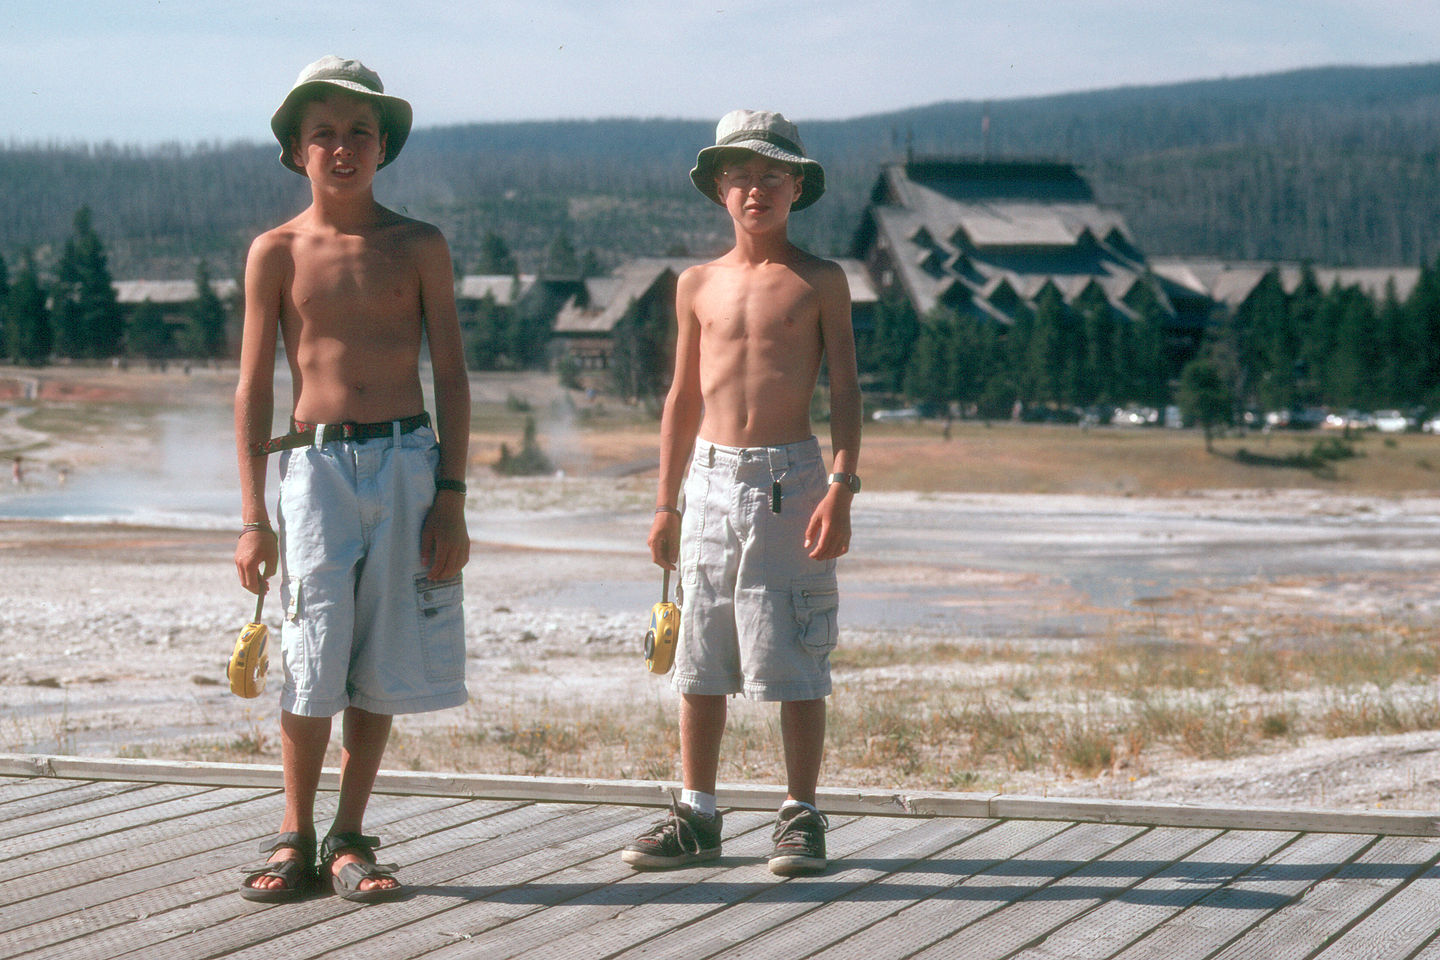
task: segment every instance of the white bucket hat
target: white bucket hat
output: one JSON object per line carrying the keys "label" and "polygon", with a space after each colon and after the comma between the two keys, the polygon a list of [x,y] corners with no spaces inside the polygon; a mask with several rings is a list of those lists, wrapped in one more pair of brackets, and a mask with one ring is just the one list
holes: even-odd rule
{"label": "white bucket hat", "polygon": [[701,150],[689,177],[700,192],[717,204],[724,204],[717,194],[714,181],[716,162],[724,151],[736,149],[748,151],[761,156],[799,166],[803,173],[802,193],[791,206],[791,210],[801,210],[818,200],[825,191],[824,170],[819,163],[805,156],[805,149],[795,125],[778,112],[739,109],[727,113],[717,124],[715,145]]}
{"label": "white bucket hat", "polygon": [[305,176],[304,170],[295,164],[291,156],[292,139],[297,133],[300,108],[304,101],[302,94],[320,85],[330,86],[364,97],[374,103],[386,141],[385,160],[378,165],[382,169],[398,156],[411,130],[413,115],[412,106],[405,100],[385,94],[379,75],[357,60],[328,55],[304,67],[286,98],[271,120],[272,131],[281,145],[280,162],[294,172]]}

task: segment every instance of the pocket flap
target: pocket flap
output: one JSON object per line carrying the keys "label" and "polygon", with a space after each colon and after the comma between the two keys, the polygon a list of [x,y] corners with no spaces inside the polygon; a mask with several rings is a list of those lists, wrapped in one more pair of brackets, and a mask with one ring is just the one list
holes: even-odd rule
{"label": "pocket flap", "polygon": [[830,573],[793,578],[792,583],[792,598],[798,615],[802,616],[807,612],[832,610],[838,607],[838,585],[835,573]]}
{"label": "pocket flap", "polygon": [[460,575],[440,581],[431,580],[427,575],[421,574],[414,579],[420,608],[426,617],[433,616],[435,611],[460,604],[463,598],[463,580]]}

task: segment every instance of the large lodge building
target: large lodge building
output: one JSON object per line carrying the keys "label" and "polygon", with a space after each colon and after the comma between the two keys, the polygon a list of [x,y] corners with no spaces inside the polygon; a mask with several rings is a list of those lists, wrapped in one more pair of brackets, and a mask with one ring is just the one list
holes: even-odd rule
{"label": "large lodge building", "polygon": [[[1102,297],[1119,315],[1134,318],[1141,302],[1160,308],[1169,332],[1169,354],[1177,362],[1192,353],[1207,325],[1244,304],[1270,270],[1279,267],[1282,286],[1292,290],[1302,274],[1297,264],[1241,263],[1209,259],[1149,258],[1119,212],[1099,204],[1074,164],[1045,160],[914,157],[881,167],[851,244],[851,257],[839,260],[849,279],[857,329],[868,324],[881,298],[903,298],[922,316],[939,306],[1006,325],[1049,290],[1068,304]],[[695,259],[638,258],[602,277],[466,276],[456,282],[462,327],[475,324],[482,299],[548,331],[552,362],[568,356],[581,371],[607,369],[614,352],[616,325],[635,312],[672,329],[675,278]],[[1356,284],[1372,296],[1380,297],[1390,284],[1402,300],[1416,283],[1418,268],[1313,268],[1321,286]],[[185,296],[194,296],[194,283],[159,284],[135,281],[116,284],[121,305],[130,309],[147,299],[173,312],[183,310]],[[234,281],[217,281],[216,291],[236,295]]]}

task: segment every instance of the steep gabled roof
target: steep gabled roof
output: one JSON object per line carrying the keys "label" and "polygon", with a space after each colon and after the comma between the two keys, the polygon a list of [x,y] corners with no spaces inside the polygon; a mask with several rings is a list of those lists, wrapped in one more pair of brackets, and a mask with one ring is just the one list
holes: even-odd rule
{"label": "steep gabled roof", "polygon": [[[1305,267],[1295,263],[1264,263],[1203,259],[1164,258],[1154,261],[1154,272],[1171,282],[1206,295],[1215,301],[1233,308],[1240,306],[1251,296],[1264,277],[1273,270],[1278,271],[1282,288],[1287,294],[1295,292],[1301,281]],[[1319,287],[1326,291],[1337,284],[1341,287],[1357,286],[1369,296],[1378,299],[1384,296],[1387,285],[1393,282],[1397,297],[1404,301],[1418,281],[1420,270],[1414,267],[1393,267],[1341,268],[1311,267]]]}
{"label": "steep gabled roof", "polygon": [[[954,280],[961,277],[976,290],[989,289],[994,277],[1004,275],[1015,297],[1011,312],[1032,299],[1049,281],[1070,301],[1093,279],[1100,282],[1110,300],[1118,304],[1136,283],[1154,284],[1121,214],[1096,203],[1089,187],[1071,163],[1024,160],[986,161],[931,157],[883,167],[871,192],[872,201],[856,239],[855,255],[871,260],[872,245],[878,246],[912,304],[923,314],[942,301],[952,306],[962,301]],[[969,302],[976,311],[987,314],[995,305],[984,293]]]}
{"label": "steep gabled roof", "polygon": [[[118,302],[122,304],[138,304],[147,301],[157,305],[169,305],[189,303],[197,299],[199,289],[195,280],[170,280],[162,281],[140,280],[114,282]],[[210,284],[216,296],[225,299],[238,295],[239,285],[234,279],[213,279]]]}
{"label": "steep gabled roof", "polygon": [[480,300],[489,294],[497,305],[510,306],[527,292],[537,279],[534,275],[521,275],[517,276],[488,274],[486,275],[467,275],[461,278],[457,286],[457,300]]}

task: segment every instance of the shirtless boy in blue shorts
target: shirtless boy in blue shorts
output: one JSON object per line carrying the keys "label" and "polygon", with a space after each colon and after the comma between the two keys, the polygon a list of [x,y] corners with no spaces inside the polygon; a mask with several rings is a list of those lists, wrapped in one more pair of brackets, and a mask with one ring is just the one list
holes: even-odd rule
{"label": "shirtless boy in blue shorts", "polygon": [[[735,247],[718,260],[686,270],[678,280],[676,373],[663,410],[657,508],[648,541],[654,563],[672,571],[679,561],[683,605],[673,684],[682,696],[679,721],[684,792],[669,816],[622,851],[624,861],[638,868],[668,868],[720,856],[721,823],[714,794],[729,694],[779,702],[789,794],[777,817],[770,870],[783,876],[825,869],[824,817],[815,805],[825,726],[825,697],[831,691],[828,656],[836,641],[836,559],[850,548],[850,501],[860,486],[856,475],[861,421],[848,285],[840,267],[801,250],[787,240],[788,215],[816,201],[824,191],[824,169],[806,156],[796,128],[777,112],[737,110],[721,118],[714,146],[701,150],[690,178],[705,196],[726,208],[733,221]],[[827,477],[808,415],[822,358],[829,369],[833,471]],[[683,523],[678,503],[683,477],[686,497]]]}
{"label": "shirtless boy in blue shorts", "polygon": [[[463,513],[470,405],[447,243],[434,227],[396,214],[374,201],[374,174],[398,155],[412,126],[410,104],[384,94],[379,77],[358,61],[327,57],[307,67],[271,121],[284,166],[309,179],[312,203],[301,215],[255,239],[246,265],[244,329],[235,410],[243,525],[234,560],[245,589],[259,593],[278,566],[281,575],[283,675],[280,722],[286,805],[280,834],[261,846],[270,859],[242,881],[242,897],[267,902],[298,900],[318,878],[314,802],[334,715],[344,712],[340,789],[335,820],[320,847],[320,868],[338,894],[362,902],[394,899],[404,893],[390,866],[375,864],[376,838],[363,835],[362,821],[395,714],[461,706],[466,700],[460,573],[470,549]],[[271,441],[277,335],[282,338],[293,381],[292,431]],[[430,348],[437,422],[432,432],[424,404],[419,368],[422,336]],[[267,454],[279,452],[279,532],[270,525],[265,495]]]}

